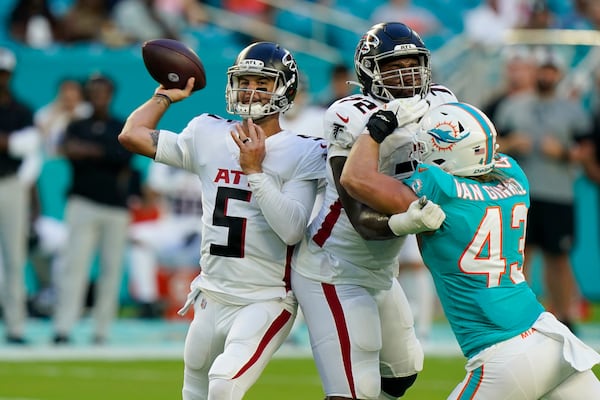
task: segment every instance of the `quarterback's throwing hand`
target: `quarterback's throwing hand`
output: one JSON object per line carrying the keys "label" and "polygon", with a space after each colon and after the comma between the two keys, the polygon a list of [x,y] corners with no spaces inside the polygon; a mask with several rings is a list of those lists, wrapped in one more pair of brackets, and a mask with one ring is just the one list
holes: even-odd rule
{"label": "quarterback's throwing hand", "polygon": [[423,197],[413,201],[408,208],[406,212],[392,215],[389,219],[388,224],[393,233],[398,236],[403,236],[409,234],[414,234],[429,231],[433,231],[439,228],[445,220],[446,216],[440,206]]}

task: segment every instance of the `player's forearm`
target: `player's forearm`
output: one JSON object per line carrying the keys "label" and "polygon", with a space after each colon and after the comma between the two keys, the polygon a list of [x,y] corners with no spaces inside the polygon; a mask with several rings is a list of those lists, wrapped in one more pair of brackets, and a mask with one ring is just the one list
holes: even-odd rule
{"label": "player's forearm", "polygon": [[286,244],[291,245],[298,243],[301,240],[306,228],[316,193],[316,183],[312,183],[308,181],[298,182],[298,185],[286,193],[278,188],[269,176],[263,173],[249,174],[248,179],[254,197],[258,203],[265,218],[270,226]]}
{"label": "player's forearm", "polygon": [[134,127],[142,126],[151,129],[155,129],[159,122],[170,106],[171,102],[166,96],[160,95],[155,95],[131,113],[126,122],[125,127],[126,129],[128,124]]}
{"label": "player's forearm", "polygon": [[412,190],[401,182],[392,177],[382,174],[378,171],[379,145],[367,135],[361,135],[353,146],[342,173],[340,181],[343,186],[352,197],[365,204],[377,211],[387,214],[394,214],[405,211],[416,196]]}
{"label": "player's forearm", "polygon": [[156,153],[156,147],[158,140],[158,130],[156,130],[156,126],[168,108],[170,103],[164,97],[153,97],[132,112],[126,121],[122,131],[118,138],[120,143],[129,151],[154,158]]}
{"label": "player's forearm", "polygon": [[366,206],[362,205],[362,208],[356,220],[352,219],[351,220],[352,225],[362,238],[366,240],[388,240],[397,236],[391,231],[388,222],[390,218],[386,215],[378,212]]}

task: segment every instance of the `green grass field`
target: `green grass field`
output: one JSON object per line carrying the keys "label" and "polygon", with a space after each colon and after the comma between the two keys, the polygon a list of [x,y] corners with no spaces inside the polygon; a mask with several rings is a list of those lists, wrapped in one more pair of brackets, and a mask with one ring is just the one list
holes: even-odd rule
{"label": "green grass field", "polygon": [[[182,361],[145,361],[46,361],[24,362],[0,362],[0,400],[135,400],[139,399],[150,400],[180,399],[182,372]],[[281,359],[275,358],[270,364],[255,386],[250,390],[245,399],[250,400],[274,400],[278,399],[295,400],[320,400],[324,397],[313,361],[309,359]],[[464,375],[464,360],[460,358],[440,358],[426,357],[425,367],[415,384],[403,399],[409,400],[426,399],[444,399]],[[595,368],[596,375],[600,375],[600,368]]]}

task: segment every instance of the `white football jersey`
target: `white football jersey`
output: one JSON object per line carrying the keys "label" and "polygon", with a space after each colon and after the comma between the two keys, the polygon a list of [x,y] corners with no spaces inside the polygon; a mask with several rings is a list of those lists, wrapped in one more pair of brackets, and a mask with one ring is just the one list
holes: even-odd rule
{"label": "white football jersey", "polygon": [[[202,183],[203,228],[202,235],[202,271],[192,284],[192,288],[199,287],[203,292],[234,304],[244,304],[277,298],[284,299],[289,288],[289,261],[291,257],[291,250],[269,225],[256,201],[239,164],[239,149],[230,135],[238,121],[227,120],[211,114],[202,114],[192,120],[180,134],[161,130],[157,148],[156,161],[185,169],[198,174]],[[322,139],[297,135],[285,130],[266,139],[266,155],[262,165],[263,171],[281,188],[287,181],[316,180],[323,179],[325,172],[326,145]]]}
{"label": "white football jersey", "polygon": [[[328,141],[327,183],[324,202],[318,214],[311,224],[292,261],[292,267],[303,276],[333,284],[355,284],[380,289],[389,289],[398,264],[398,253],[404,241],[404,236],[387,240],[363,240],[352,225],[343,208],[337,192],[330,164],[329,159],[336,156],[347,157],[353,144],[364,131],[369,118],[384,103],[367,95],[352,95],[337,101],[330,106],[325,115],[324,122],[325,137]],[[379,170],[383,173],[400,179],[412,174],[414,166],[409,157],[413,147],[412,136],[416,123],[398,129],[384,140],[380,147]],[[426,98],[432,108],[444,103],[457,101],[455,95],[446,87],[433,84]]]}

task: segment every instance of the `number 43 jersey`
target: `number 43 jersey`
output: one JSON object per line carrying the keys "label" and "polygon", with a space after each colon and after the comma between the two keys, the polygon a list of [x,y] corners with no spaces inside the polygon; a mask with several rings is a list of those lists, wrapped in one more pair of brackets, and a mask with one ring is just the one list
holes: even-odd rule
{"label": "number 43 jersey", "polygon": [[[271,226],[291,225],[291,216],[281,212],[269,212],[269,222],[260,207],[239,164],[239,149],[230,134],[239,122],[225,119],[211,114],[202,114],[192,120],[180,134],[161,130],[157,148],[156,161],[189,170],[200,177],[202,188],[203,221],[202,238],[201,272],[192,284],[192,288],[198,287],[208,295],[233,304],[243,304],[286,297],[289,286],[289,260],[292,251]],[[326,145],[322,139],[302,136],[284,130],[265,139],[266,155],[262,165],[263,172],[274,183],[276,188],[306,207],[309,216],[319,180],[324,179],[325,171]],[[306,224],[293,229],[305,230]]]}
{"label": "number 43 jersey", "polygon": [[513,159],[500,154],[495,167],[502,175],[501,179],[485,182],[451,175],[434,165],[419,164],[413,175],[404,181],[420,196],[424,196],[440,205],[446,214],[446,218],[441,228],[431,234],[420,235],[421,251],[424,262],[431,271],[442,306],[464,354],[469,358],[488,346],[513,337],[529,329],[544,310],[525,280],[522,268],[527,216],[529,204],[529,184],[523,171]]}

